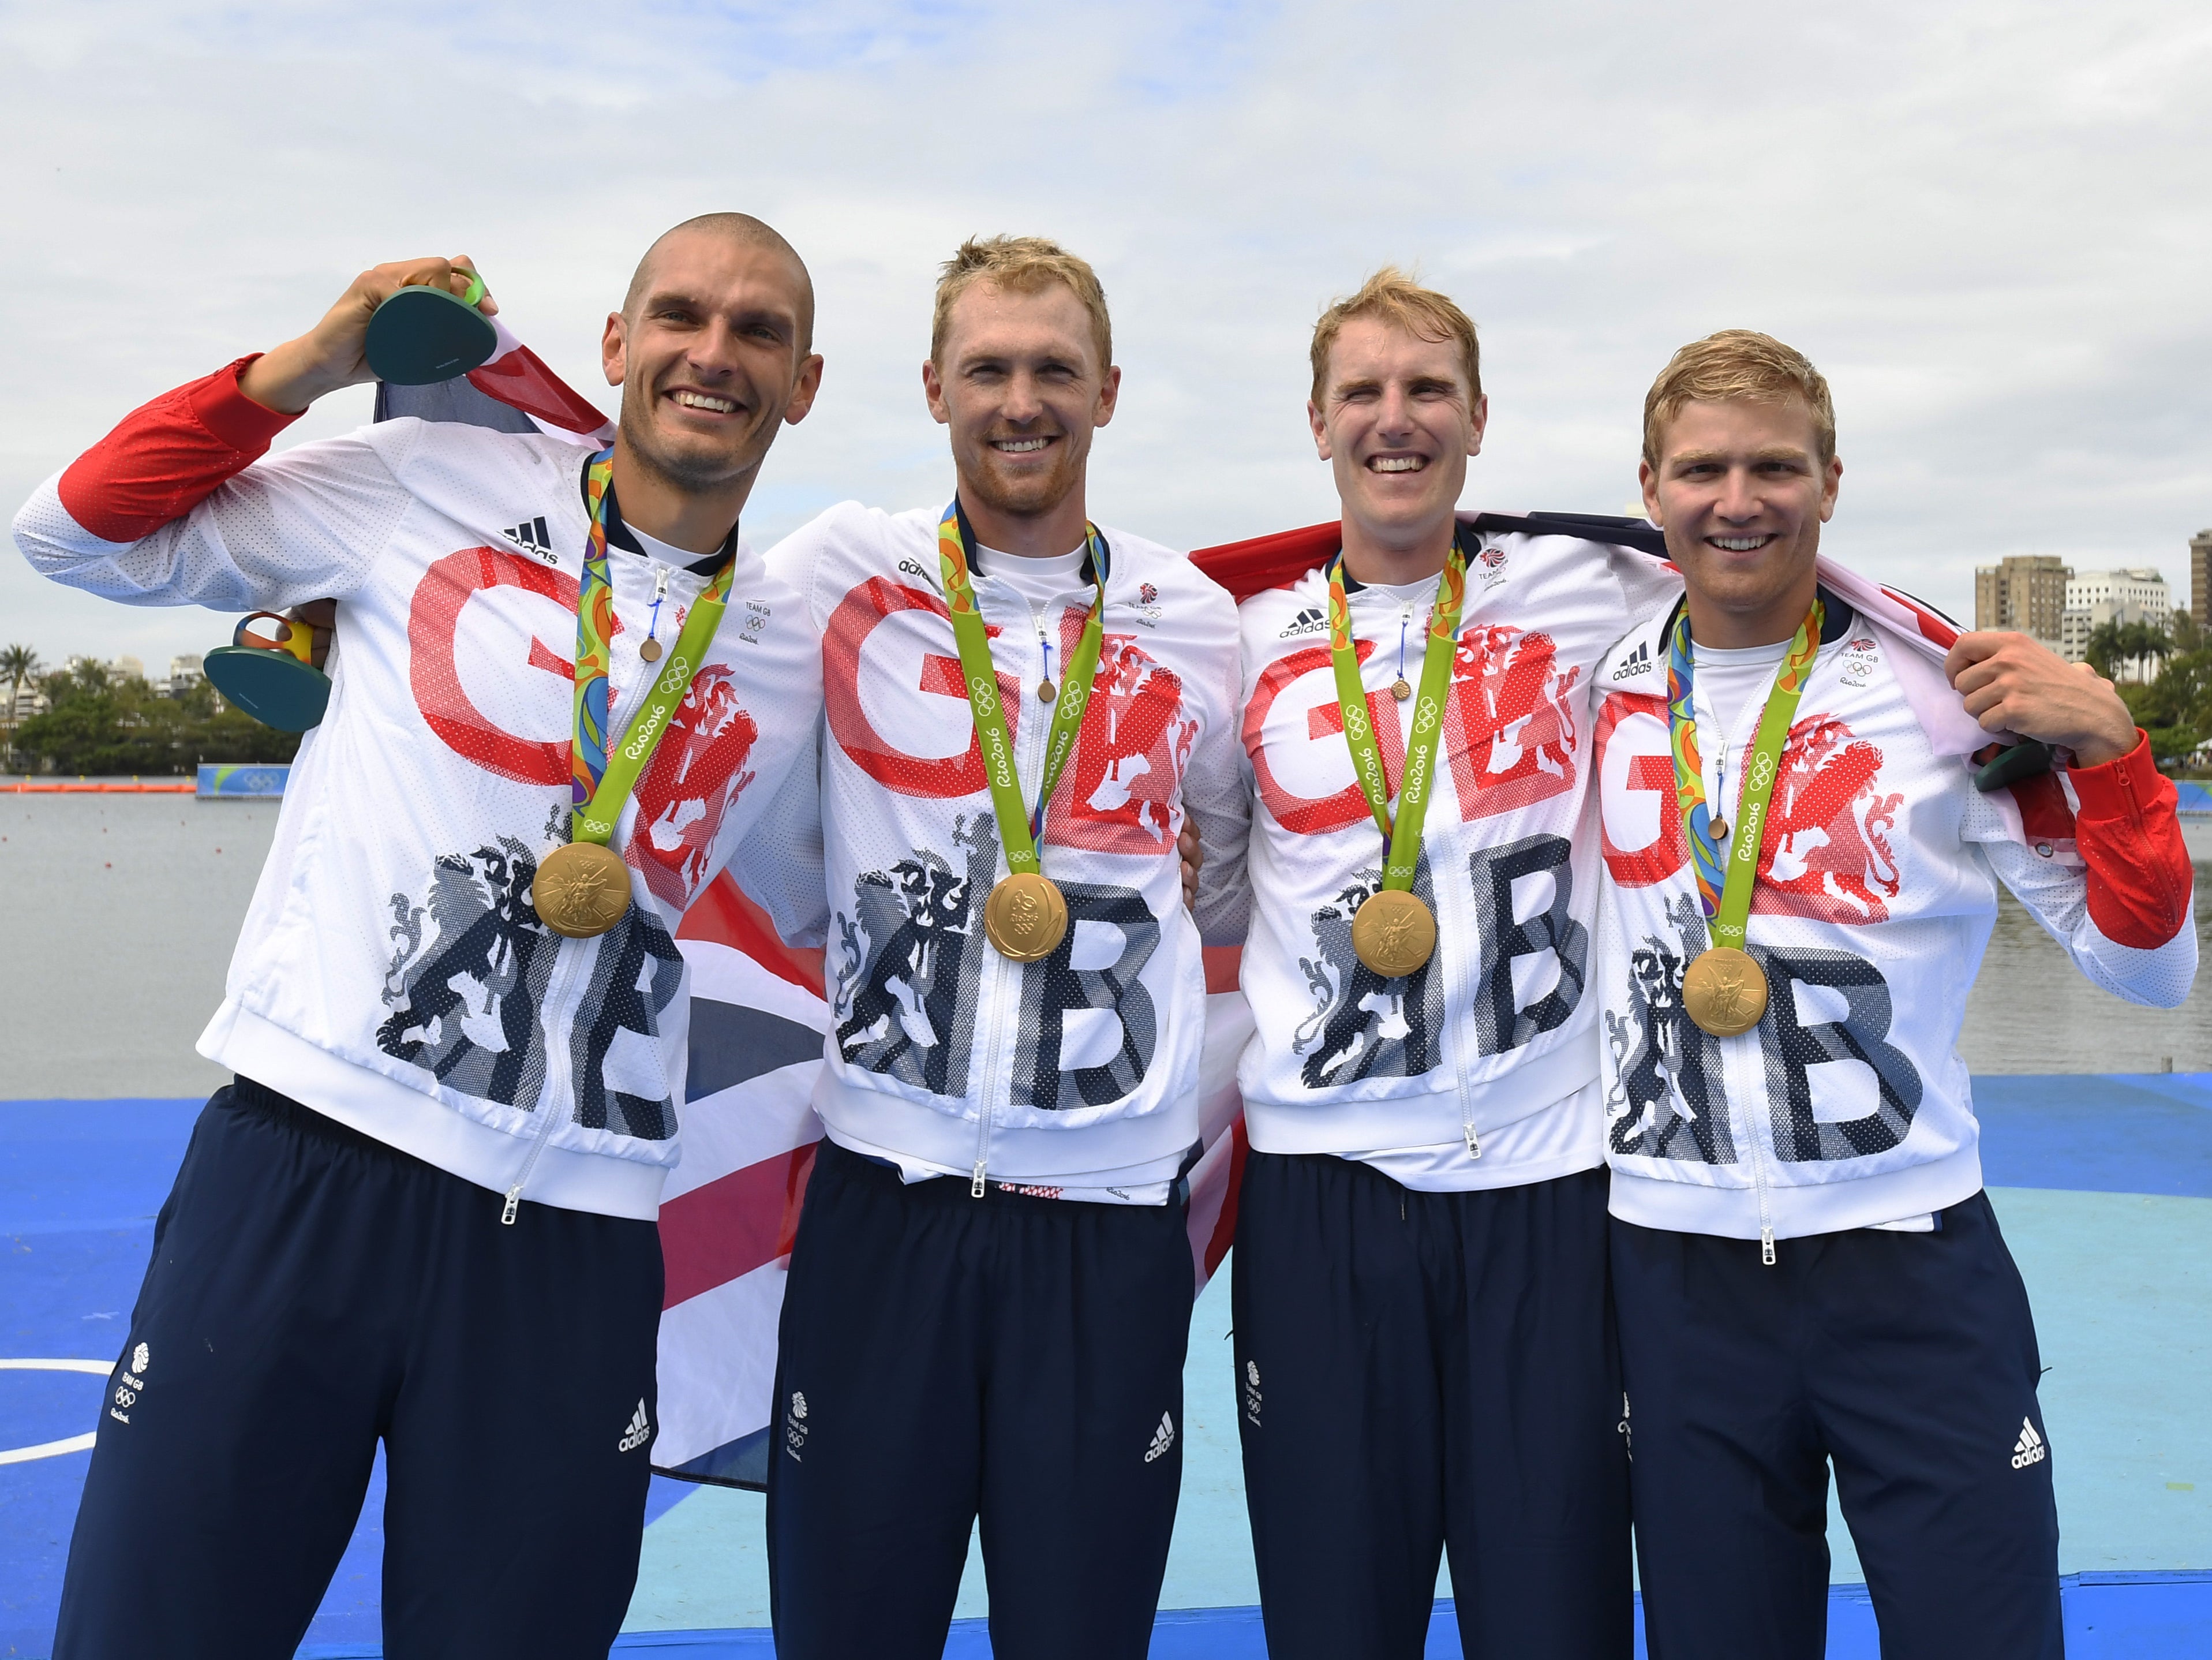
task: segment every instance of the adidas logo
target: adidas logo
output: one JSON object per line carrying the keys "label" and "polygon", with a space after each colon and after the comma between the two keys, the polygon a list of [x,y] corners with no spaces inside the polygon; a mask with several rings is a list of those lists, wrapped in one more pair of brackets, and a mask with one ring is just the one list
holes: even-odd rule
{"label": "adidas logo", "polygon": [[627,1453],[645,1444],[651,1438],[652,1432],[647,1415],[645,1403],[640,1399],[625,1433],[618,1443],[618,1452]]}
{"label": "adidas logo", "polygon": [[542,515],[502,530],[500,533],[516,547],[550,562],[556,559],[545,520]]}
{"label": "adidas logo", "polygon": [[1323,631],[1326,627],[1325,614],[1319,608],[1309,607],[1301,611],[1290,624],[1279,633],[1279,638],[1288,638],[1297,635]]}
{"label": "adidas logo", "polygon": [[1174,1444],[1176,1434],[1170,1414],[1164,1413],[1143,1461],[1148,1464],[1157,1460],[1169,1451]]}
{"label": "adidas logo", "polygon": [[2044,1461],[2047,1456],[2047,1445],[2029,1420],[2024,1419],[2021,1432],[2016,1442],[2011,1462],[2013,1468],[2021,1469]]}
{"label": "adidas logo", "polygon": [[1640,642],[1615,669],[1610,678],[1616,683],[1632,678],[1649,670],[1652,661],[1648,642]]}

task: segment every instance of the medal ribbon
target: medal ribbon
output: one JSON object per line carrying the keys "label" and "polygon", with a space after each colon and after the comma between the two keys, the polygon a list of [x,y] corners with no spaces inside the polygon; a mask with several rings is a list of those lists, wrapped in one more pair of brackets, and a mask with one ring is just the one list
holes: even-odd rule
{"label": "medal ribbon", "polygon": [[1795,714],[1816,653],[1825,621],[1825,605],[1817,596],[1775,674],[1743,771],[1729,855],[1723,856],[1711,830],[1711,816],[1705,797],[1693,697],[1694,668],[1687,607],[1678,615],[1672,632],[1668,679],[1670,745],[1675,769],[1678,807],[1689,843],[1699,897],[1714,946],[1743,949],[1767,809]]}
{"label": "medal ribbon", "polygon": [[969,555],[973,538],[957,496],[940,521],[939,547],[947,607],[1010,873],[1041,873],[1037,839],[1045,807],[1073,750],[1101,653],[1109,549],[1095,526],[1085,522],[1086,544],[1096,585],[1093,601],[1073,654],[1064,660],[1060,693],[1054,706],[1040,787],[1033,812],[1024,804],[1017,771],[1014,745],[1006,721],[985,624],[975,600]]}
{"label": "medal ribbon", "polygon": [[1389,812],[1389,781],[1376,740],[1352,634],[1341,552],[1328,565],[1330,649],[1341,721],[1358,786],[1387,843],[1382,889],[1409,892],[1413,885],[1457,642],[1467,561],[1462,532],[1455,532],[1431,605],[1395,821]]}
{"label": "medal ribbon", "polygon": [[624,805],[716,635],[733,581],[735,557],[725,562],[692,606],[673,649],[648,687],[626,739],[610,757],[608,743],[608,676],[616,613],[607,560],[606,499],[611,479],[611,448],[592,458],[585,481],[591,523],[579,598],[572,751],[573,839],[608,844]]}

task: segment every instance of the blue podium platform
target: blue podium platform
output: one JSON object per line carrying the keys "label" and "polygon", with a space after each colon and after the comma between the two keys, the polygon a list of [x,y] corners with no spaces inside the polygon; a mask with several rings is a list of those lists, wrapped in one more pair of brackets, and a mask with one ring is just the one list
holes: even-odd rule
{"label": "blue podium platform", "polygon": [[[2212,1373],[2212,1074],[1982,1078],[1976,1085],[1991,1196],[2033,1295],[2046,1360],[2044,1399],[2058,1479],[2069,1653],[2146,1660],[2212,1653],[2212,1432],[2200,1414],[2203,1379]],[[72,1100],[0,1102],[0,1657],[47,1655],[71,1523],[88,1454],[66,1449],[96,1421],[99,1374],[8,1365],[7,1361],[112,1361],[146,1259],[152,1224],[198,1109],[195,1101]],[[1224,1276],[1199,1302],[1188,1371],[1185,1492],[1152,1654],[1158,1660],[1264,1655],[1237,1456]],[[655,1480],[638,1592],[617,1653],[688,1660],[769,1654],[758,1496]],[[301,1654],[329,1659],[377,1655],[381,1476]],[[1833,1524],[1830,1655],[1845,1660],[1879,1654],[1873,1611],[1846,1531]],[[972,1558],[947,1656],[988,1654],[981,1567]],[[1445,1582],[1426,1652],[1459,1653]]]}

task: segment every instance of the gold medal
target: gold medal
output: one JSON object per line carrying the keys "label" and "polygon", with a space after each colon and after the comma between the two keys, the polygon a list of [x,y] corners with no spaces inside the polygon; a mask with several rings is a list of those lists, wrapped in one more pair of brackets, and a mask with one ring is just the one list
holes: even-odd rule
{"label": "gold medal", "polygon": [[1068,931],[1069,921],[1065,898],[1054,883],[1036,872],[1012,873],[999,882],[989,895],[984,915],[985,934],[995,949],[1012,961],[1028,963],[1048,956],[1061,942]]}
{"label": "gold medal", "polygon": [[1725,820],[1718,818],[1714,818],[1709,820],[1708,830],[1710,836],[1717,842],[1725,840],[1729,834],[1729,828]]}
{"label": "gold medal", "polygon": [[607,932],[623,918],[631,904],[630,873],[624,860],[603,843],[579,841],[554,848],[538,863],[531,900],[540,919],[556,933],[569,938],[591,938]]}
{"label": "gold medal", "polygon": [[1044,679],[1040,682],[1037,690],[1037,696],[1041,702],[1048,703],[1054,701],[1055,695],[1055,689],[1053,683],[1048,679]]}
{"label": "gold medal", "polygon": [[1768,982],[1758,964],[1746,951],[1721,946],[1706,950],[1690,964],[1684,976],[1682,992],[1685,1008],[1698,1028],[1715,1037],[1733,1037],[1752,1030],[1761,1019],[1769,1000]]}
{"label": "gold medal", "polygon": [[1413,691],[1413,686],[1401,676],[1394,682],[1390,689],[1393,696],[1397,701],[1403,702],[1410,698]]}
{"label": "gold medal", "polygon": [[639,652],[641,658],[647,663],[658,662],[663,654],[663,648],[657,639],[650,637],[640,644]]}
{"label": "gold medal", "polygon": [[1437,944],[1437,933],[1434,916],[1425,903],[1408,891],[1386,889],[1367,898],[1354,916],[1352,933],[1353,948],[1361,963],[1382,978],[1395,979],[1412,974],[1429,962]]}

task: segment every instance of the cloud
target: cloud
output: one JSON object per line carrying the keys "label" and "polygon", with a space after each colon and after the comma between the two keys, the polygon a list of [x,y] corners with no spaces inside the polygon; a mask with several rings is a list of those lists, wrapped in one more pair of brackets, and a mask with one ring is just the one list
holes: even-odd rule
{"label": "cloud", "polygon": [[[1830,550],[1958,612],[1970,610],[1972,566],[2018,550],[2184,570],[2186,537],[2212,520],[2212,219],[2207,193],[2212,34],[2196,4],[2136,0],[2095,8],[1971,0],[1808,10],[1755,4],[1326,7],[1309,4],[599,6],[95,6],[15,13],[1,28],[12,230],[0,252],[11,367],[0,406],[0,490],[12,502],[147,396],[307,327],[362,265],[428,250],[474,253],[518,329],[578,385],[595,387],[598,325],[652,235],[694,211],[741,206],[790,234],[816,271],[829,379],[815,417],[780,441],[749,520],[762,540],[845,496],[895,507],[939,501],[950,472],[918,392],[934,265],[966,234],[1019,228],[1059,235],[1100,266],[1127,374],[1121,413],[1098,447],[1091,502],[1099,517],[1175,544],[1204,544],[1328,516],[1334,499],[1304,432],[1304,337],[1316,308],[1386,258],[1419,265],[1481,323],[1493,422],[1471,502],[1612,512],[1631,498],[1642,392],[1675,345],[1723,325],[1765,327],[1808,350],[1834,383],[1847,476]],[[131,650],[152,661],[218,642],[221,618],[125,611],[61,592],[0,559],[0,629],[47,652]],[[339,431],[366,414],[358,394],[313,412],[296,431]]]}

